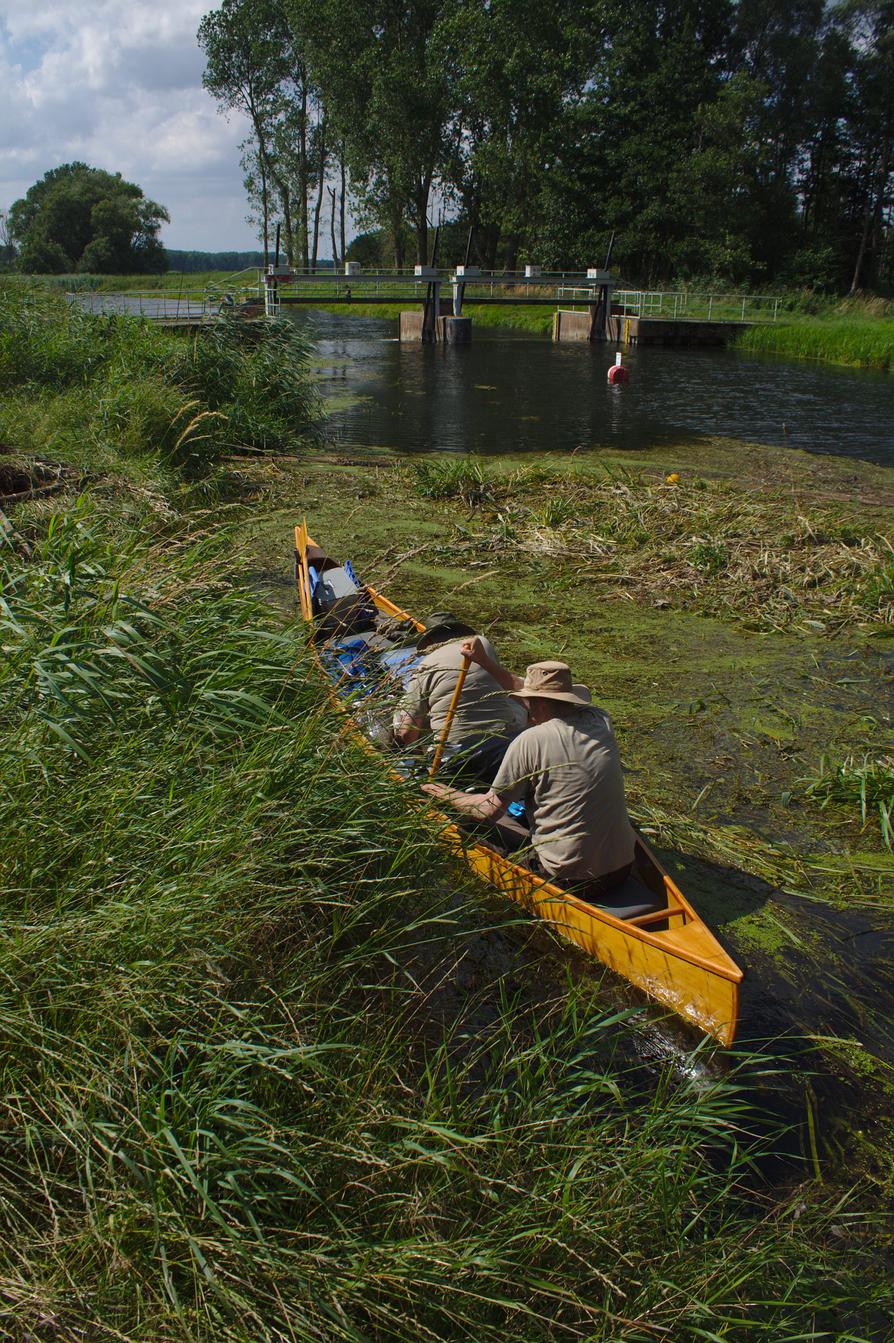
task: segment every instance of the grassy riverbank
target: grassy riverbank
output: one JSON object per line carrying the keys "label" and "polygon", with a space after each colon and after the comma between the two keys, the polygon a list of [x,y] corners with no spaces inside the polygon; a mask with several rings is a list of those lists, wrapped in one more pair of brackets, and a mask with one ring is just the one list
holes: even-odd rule
{"label": "grassy riverbank", "polygon": [[894,318],[878,319],[841,318],[821,321],[782,322],[751,327],[741,333],[736,342],[738,348],[754,353],[773,353],[789,358],[805,358],[888,371],[894,367]]}
{"label": "grassy riverbank", "polygon": [[[633,767],[661,758],[662,723],[683,719],[694,776],[707,740],[733,752],[716,686],[692,712],[675,699],[711,619],[728,642],[702,651],[728,665],[741,630],[761,643],[731,674],[776,676],[781,639],[809,647],[824,677],[832,632],[810,626],[824,594],[840,593],[840,639],[870,650],[887,626],[871,586],[887,511],[882,471],[821,461],[796,482],[798,456],[772,458],[774,489],[798,502],[792,544],[764,570],[798,597],[790,615],[763,590],[751,607],[715,559],[754,565],[777,515],[759,505],[772,453],[731,479],[729,446],[628,465],[548,459],[526,467],[317,460],[304,354],[292,347],[291,459],[244,457],[262,442],[279,365],[247,336],[181,338],[139,324],[0,304],[1,467],[59,469],[50,494],[9,506],[0,557],[3,936],[0,940],[0,1018],[3,1022],[1,1320],[9,1337],[64,1340],[460,1340],[687,1340],[883,1339],[894,1317],[885,1223],[875,1214],[890,1176],[887,1148],[870,1112],[860,1116],[877,1161],[838,1184],[817,1133],[770,1184],[759,1172],[768,1150],[790,1142],[750,1099],[780,1065],[741,1060],[730,1068],[655,1028],[653,1012],[612,1008],[596,973],[455,870],[405,792],[344,737],[322,699],[289,605],[289,525],[303,509],[319,532],[412,606],[441,602],[489,620],[509,661],[565,649],[582,676],[628,708],[618,720]],[[699,881],[708,869],[690,856],[723,827],[692,805],[695,779],[672,761],[633,781],[632,800],[656,797],[650,827]],[[747,875],[773,851],[745,826],[726,834],[728,861]],[[880,835],[862,828],[847,804],[840,849],[885,860]],[[654,585],[637,527],[667,559],[663,584]],[[747,882],[726,926],[756,913]],[[864,688],[841,684],[835,693],[857,714]],[[854,528],[861,540],[818,540],[820,528]],[[851,680],[871,674],[838,648]],[[781,714],[749,732],[783,735]],[[675,643],[654,690],[657,651]],[[776,919],[804,931],[780,902]],[[817,836],[830,817],[816,802]]]}
{"label": "grassy riverbank", "polygon": [[[463,305],[463,314],[472,317],[474,327],[513,329],[544,337],[551,335],[553,320],[553,309],[535,305],[523,305],[502,307],[494,305],[481,305],[470,302]],[[319,303],[308,311],[321,311],[350,317],[368,317],[398,322],[401,312],[407,309],[408,304],[366,304],[352,301],[350,305]]]}
{"label": "grassy riverbank", "polygon": [[790,358],[808,358],[887,371],[894,369],[894,314],[891,301],[862,295],[842,300],[810,300],[809,296],[803,296],[800,305],[793,296],[780,310],[786,313],[778,322],[756,325],[740,333],[736,343],[738,348],[757,353],[771,353]]}

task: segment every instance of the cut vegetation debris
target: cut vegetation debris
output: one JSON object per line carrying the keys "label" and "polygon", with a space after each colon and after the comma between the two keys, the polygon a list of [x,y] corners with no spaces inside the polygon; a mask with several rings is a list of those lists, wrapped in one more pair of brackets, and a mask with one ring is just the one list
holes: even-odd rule
{"label": "cut vegetation debris", "polygon": [[435,500],[455,499],[471,511],[450,548],[455,552],[489,554],[517,551],[566,562],[580,581],[598,581],[602,598],[615,595],[651,604],[730,614],[759,628],[782,629],[799,624],[833,633],[851,624],[894,625],[894,543],[881,515],[876,524],[842,500],[834,505],[805,503],[792,491],[753,482],[685,475],[670,483],[653,470],[521,467],[515,471],[487,470],[475,461],[423,461],[410,469],[409,482],[422,494]]}

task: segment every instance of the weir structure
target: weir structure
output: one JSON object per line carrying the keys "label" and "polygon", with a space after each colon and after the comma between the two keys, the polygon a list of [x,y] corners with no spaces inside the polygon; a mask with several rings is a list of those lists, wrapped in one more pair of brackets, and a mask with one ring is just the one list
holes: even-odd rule
{"label": "weir structure", "polygon": [[618,345],[722,345],[742,327],[778,319],[779,296],[715,294],[698,291],[662,292],[619,288],[607,269],[546,274],[531,264],[522,272],[487,273],[468,265],[448,269],[418,265],[413,271],[363,272],[356,262],[347,262],[342,272],[329,268],[298,274],[284,263],[231,275],[202,290],[190,291],[182,280],[179,290],[117,293],[68,293],[68,301],[93,313],[115,313],[151,320],[171,327],[203,327],[228,314],[243,319],[276,315],[286,306],[389,305],[400,309],[399,339],[412,343],[469,344],[473,322],[468,307],[547,307],[553,309],[553,338],[560,341],[609,341]]}
{"label": "weir structure", "polygon": [[616,340],[611,328],[613,280],[609,270],[593,268],[584,273],[543,273],[540,267],[528,264],[523,272],[487,272],[468,264],[447,268],[416,264],[412,273],[404,271],[364,273],[356,263],[346,262],[343,273],[330,269],[305,274],[293,272],[286,265],[271,265],[262,277],[267,315],[275,315],[282,306],[333,304],[413,305],[400,312],[399,335],[401,342],[467,344],[471,341],[472,319],[463,305],[545,306],[555,309],[553,339]]}

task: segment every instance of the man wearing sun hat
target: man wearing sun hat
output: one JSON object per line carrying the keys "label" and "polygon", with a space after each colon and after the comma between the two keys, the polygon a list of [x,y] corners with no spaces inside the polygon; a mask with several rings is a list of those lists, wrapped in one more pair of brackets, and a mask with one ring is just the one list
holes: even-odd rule
{"label": "man wearing sun hat", "polygon": [[[447,610],[430,614],[417,644],[417,655],[422,655],[394,717],[393,730],[396,742],[402,746],[412,745],[429,733],[432,741],[440,740],[463,663],[462,642],[475,634],[472,628]],[[483,663],[471,661],[454,715],[443,760],[449,773],[461,772],[478,783],[490,783],[511,739],[524,724],[524,716]],[[495,666],[499,666],[494,648],[486,638],[474,636],[484,655]]]}
{"label": "man wearing sun hat", "polygon": [[490,671],[495,680],[527,708],[530,726],[510,743],[488,793],[470,794],[438,784],[425,785],[426,791],[479,819],[497,820],[512,801],[523,801],[531,827],[532,856],[529,865],[562,886],[584,884],[594,896],[614,889],[625,882],[633,861],[635,836],[627,814],[619,752],[607,713],[591,704],[585,687],[573,684],[568,665],[550,660],[529,665],[523,681],[490,658],[479,639],[473,639],[461,649]]}

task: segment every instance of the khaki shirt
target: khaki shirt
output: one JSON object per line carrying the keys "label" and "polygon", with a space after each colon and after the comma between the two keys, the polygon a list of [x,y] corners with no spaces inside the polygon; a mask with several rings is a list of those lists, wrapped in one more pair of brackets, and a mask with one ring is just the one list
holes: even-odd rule
{"label": "khaki shirt", "polygon": [[[518,731],[522,720],[515,704],[489,673],[473,661],[469,667],[448,738],[451,744],[472,748],[496,737],[508,739]],[[432,734],[440,738],[462,665],[461,638],[436,646],[425,653],[420,664],[414,671],[410,684],[395,713],[395,729],[405,714],[422,724],[427,723]],[[488,639],[481,639],[487,654],[496,661],[496,654]]]}
{"label": "khaki shirt", "polygon": [[627,815],[619,752],[607,713],[593,705],[576,711],[568,718],[557,717],[523,731],[508,748],[492,786],[503,802],[524,800],[532,829],[532,843],[544,870],[559,880],[592,880],[622,868],[633,859],[635,836]]}

